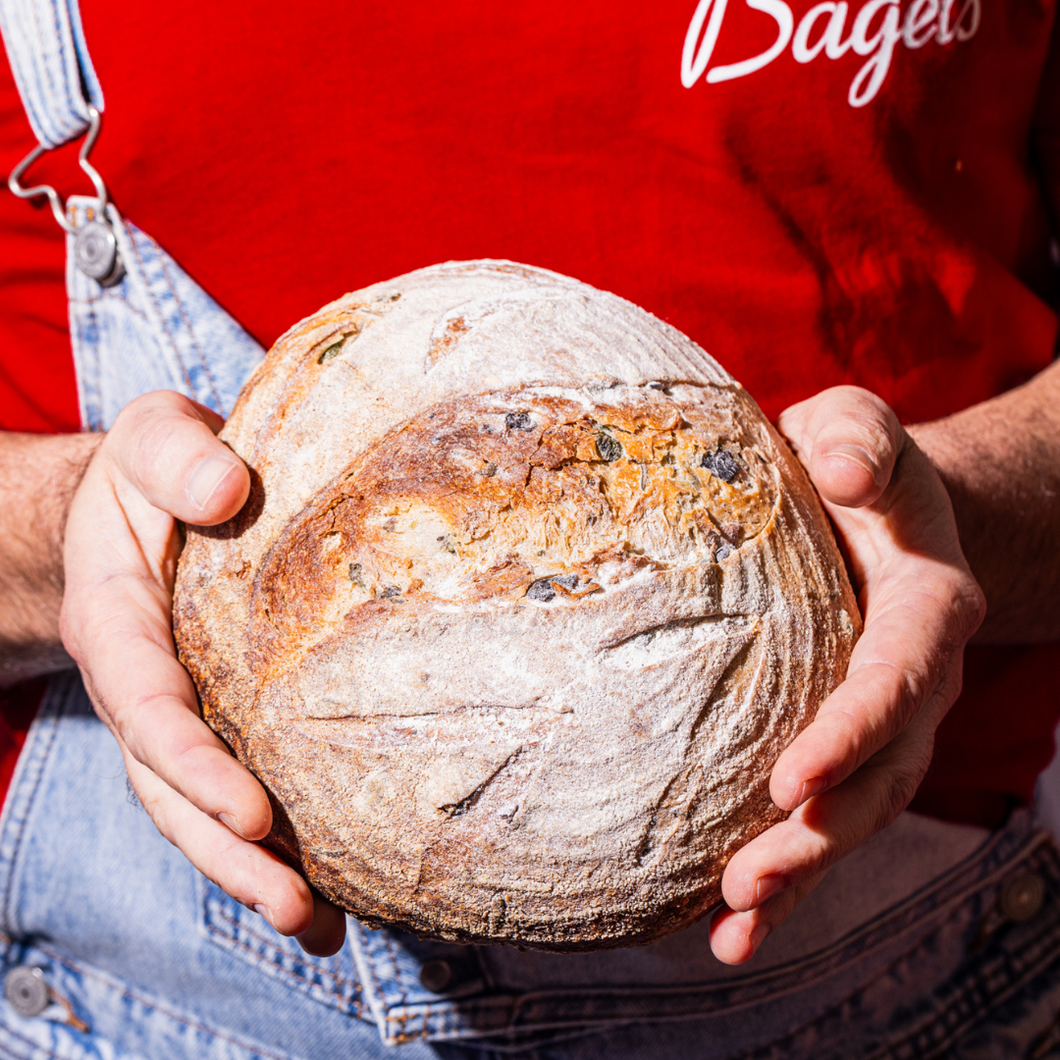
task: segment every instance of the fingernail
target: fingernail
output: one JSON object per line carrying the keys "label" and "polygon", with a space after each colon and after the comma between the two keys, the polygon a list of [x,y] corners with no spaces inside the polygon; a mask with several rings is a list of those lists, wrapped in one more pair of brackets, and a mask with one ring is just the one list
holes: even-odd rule
{"label": "fingernail", "polygon": [[194,468],[187,481],[186,492],[189,500],[200,511],[205,511],[214,495],[224,482],[236,469],[238,465],[234,461],[216,457],[206,457]]}
{"label": "fingernail", "polygon": [[771,930],[771,926],[765,922],[760,922],[752,931],[748,937],[748,940],[753,952],[756,952],[764,940],[769,934]]}
{"label": "fingernail", "polygon": [[872,476],[874,483],[879,482],[880,469],[872,455],[863,447],[850,444],[839,444],[832,447],[825,456],[842,456],[853,461],[863,468]]}
{"label": "fingernail", "polygon": [[223,824],[238,835],[243,836],[241,829],[235,816],[227,812],[222,812],[217,814],[217,819]]}
{"label": "fingernail", "polygon": [[253,910],[265,918],[272,926],[272,918],[270,910],[263,904],[257,904],[253,905]]}
{"label": "fingernail", "polygon": [[784,885],[784,880],[779,874],[767,874],[758,878],[756,885],[756,899],[755,904],[757,905],[762,903],[782,889]]}
{"label": "fingernail", "polygon": [[800,806],[813,797],[821,793],[827,786],[827,782],[824,777],[818,776],[805,781],[802,787],[797,804],[797,806]]}

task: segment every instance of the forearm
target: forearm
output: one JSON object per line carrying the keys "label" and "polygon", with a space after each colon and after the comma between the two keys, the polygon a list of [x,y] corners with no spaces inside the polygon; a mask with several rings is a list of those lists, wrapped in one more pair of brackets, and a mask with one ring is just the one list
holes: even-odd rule
{"label": "forearm", "polygon": [[72,497],[90,459],[103,436],[91,434],[46,436],[0,432],[0,686],[71,665],[59,639],[59,614],[63,591],[62,541],[67,512]]}
{"label": "forearm", "polygon": [[976,640],[982,642],[1030,642],[1060,639],[1060,364],[1055,364],[1024,386],[940,421],[919,425],[910,431],[938,469],[951,495],[964,552],[986,595],[989,612]]}

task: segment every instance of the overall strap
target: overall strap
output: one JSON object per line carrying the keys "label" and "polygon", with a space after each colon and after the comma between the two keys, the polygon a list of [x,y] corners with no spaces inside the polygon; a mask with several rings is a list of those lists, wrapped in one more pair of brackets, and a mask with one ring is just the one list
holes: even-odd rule
{"label": "overall strap", "polygon": [[77,0],[0,0],[0,26],[14,78],[32,128],[42,147],[53,148],[83,134],[90,125],[89,102],[102,112],[103,96],[85,45]]}
{"label": "overall strap", "polygon": [[[263,348],[145,233],[122,217],[109,200],[103,180],[86,159],[98,132],[102,95],[83,36],[77,0],[0,0],[0,26],[18,88],[39,144],[12,172],[7,186],[22,199],[48,195],[57,221],[67,231],[67,289],[71,339],[83,428],[104,431],[128,402],[153,389],[177,390],[227,417],[244,381],[263,356]],[[24,187],[20,180],[42,152],[86,133],[79,164],[96,186],[97,197],[73,196],[64,204],[53,187]]]}

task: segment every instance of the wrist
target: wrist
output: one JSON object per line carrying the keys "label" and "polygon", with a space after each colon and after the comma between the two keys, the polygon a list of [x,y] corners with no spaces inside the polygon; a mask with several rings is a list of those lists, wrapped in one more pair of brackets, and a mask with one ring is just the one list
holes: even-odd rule
{"label": "wrist", "polygon": [[1023,387],[942,420],[910,427],[910,433],[935,467],[951,499],[963,551],[986,596],[989,612],[975,640],[982,643],[1031,643],[1060,639],[1060,567],[1052,561],[1060,518],[1060,376],[1051,369]]}
{"label": "wrist", "polygon": [[0,432],[0,685],[7,685],[31,677],[72,666],[59,638],[59,617],[64,583],[62,559],[65,527],[70,504],[85,472],[104,436],[93,434],[43,436]]}

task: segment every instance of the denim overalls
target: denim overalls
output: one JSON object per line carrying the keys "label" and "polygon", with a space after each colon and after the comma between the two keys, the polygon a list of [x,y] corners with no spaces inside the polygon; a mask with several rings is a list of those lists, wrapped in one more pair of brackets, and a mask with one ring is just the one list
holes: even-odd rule
{"label": "denim overalls", "polygon": [[[706,921],[649,947],[573,956],[432,943],[350,922],[349,942],[333,959],[311,958],[205,879],[159,835],[127,786],[119,751],[94,715],[76,675],[55,678],[25,745],[0,822],[0,966],[6,996],[0,1000],[0,1053],[3,1057],[210,1060],[369,1058],[476,1060],[510,1055],[535,1060],[707,1060],[742,1057],[827,1060],[855,1057],[1060,1057],[1060,856],[1024,810],[995,834],[907,815],[836,868],[748,965],[727,969],[710,956]],[[75,265],[75,232],[100,212],[97,199],[70,201],[67,279],[71,332],[84,427],[105,430],[128,400],[150,389],[176,389],[225,415],[262,350],[147,234],[106,207],[125,274],[103,287]],[[103,100],[81,31],[76,0],[0,0],[0,27],[29,118],[41,144],[52,147],[82,133]]]}

